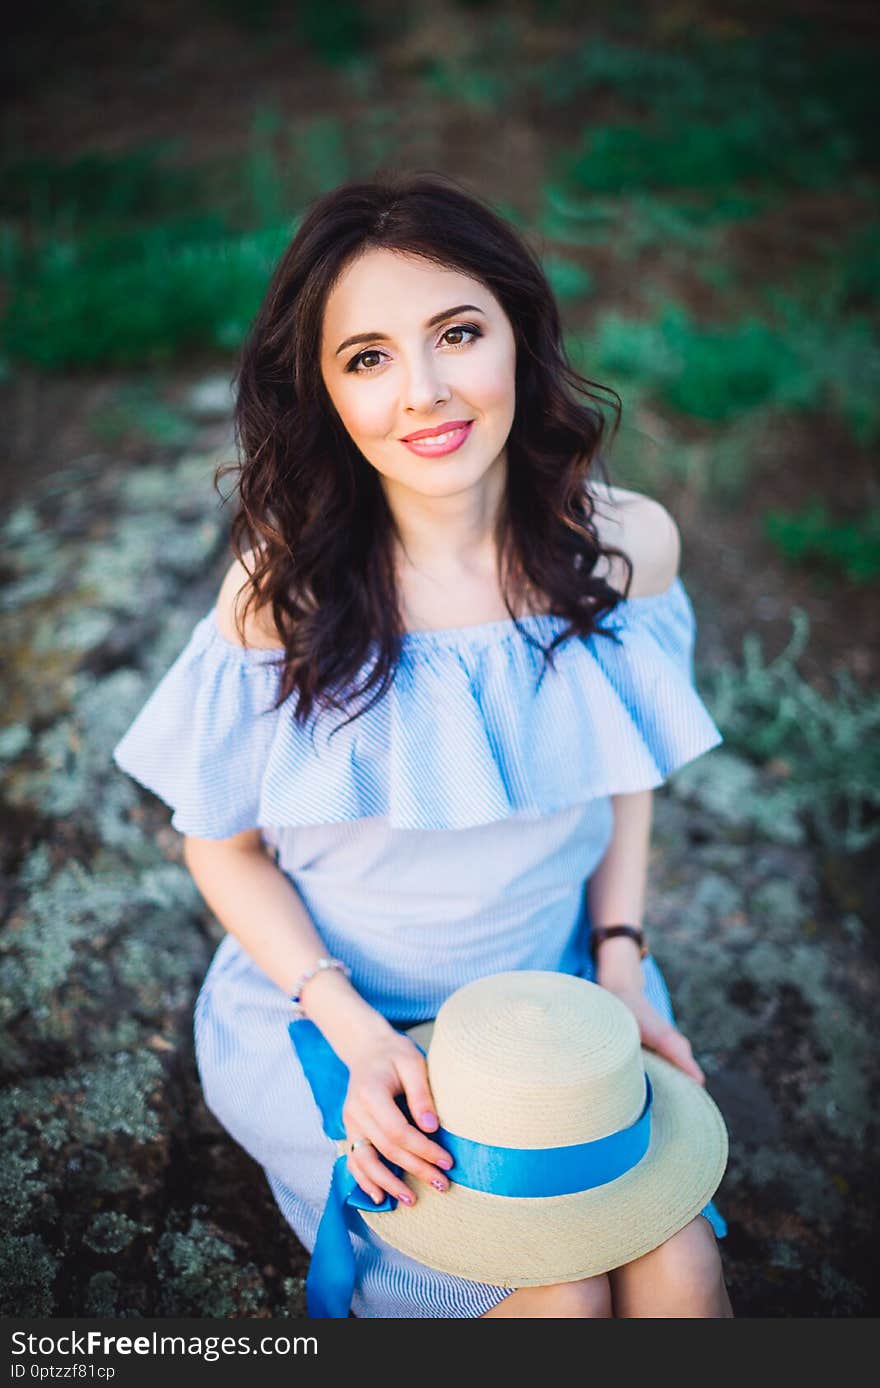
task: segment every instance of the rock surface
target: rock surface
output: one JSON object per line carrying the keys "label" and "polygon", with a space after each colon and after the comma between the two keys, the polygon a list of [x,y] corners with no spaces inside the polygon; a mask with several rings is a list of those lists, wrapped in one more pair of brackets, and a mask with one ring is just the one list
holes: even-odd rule
{"label": "rock surface", "polygon": [[[205,422],[198,447],[174,460],[132,470],[98,454],[77,459],[5,519],[0,627],[8,669],[0,750],[5,782],[0,997],[3,1015],[0,1306],[6,1315],[300,1316],[307,1258],[278,1213],[262,1172],[217,1125],[202,1102],[190,1036],[193,1000],[221,932],[186,870],[167,809],[116,769],[109,752],[211,602],[227,561],[226,522],[211,486],[215,465],[231,455],[225,434]],[[722,748],[684,769],[656,797],[648,920],[680,1020],[729,1124],[732,1158],[717,1201],[730,1226],[723,1250],[734,1309],[741,1317],[858,1316],[875,1311],[871,1014],[879,970],[856,903],[842,920],[829,904],[822,862],[798,821],[767,823],[755,768]],[[217,400],[207,390],[198,412],[213,413]]]}

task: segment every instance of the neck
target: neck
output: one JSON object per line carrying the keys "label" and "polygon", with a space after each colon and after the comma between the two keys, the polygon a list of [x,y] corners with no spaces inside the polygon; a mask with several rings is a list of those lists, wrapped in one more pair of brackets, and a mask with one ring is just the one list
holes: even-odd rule
{"label": "neck", "polygon": [[506,458],[503,452],[477,485],[449,496],[431,497],[415,492],[383,477],[383,485],[394,520],[402,561],[413,570],[436,576],[470,573],[495,573],[497,552],[496,537],[498,518],[506,484]]}

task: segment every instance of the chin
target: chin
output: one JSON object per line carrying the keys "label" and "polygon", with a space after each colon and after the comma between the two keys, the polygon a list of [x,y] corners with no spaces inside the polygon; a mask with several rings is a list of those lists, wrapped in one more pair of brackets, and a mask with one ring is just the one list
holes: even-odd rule
{"label": "chin", "polygon": [[458,492],[466,488],[480,485],[488,477],[493,465],[475,466],[473,460],[457,459],[452,455],[441,461],[429,463],[411,473],[404,481],[406,485],[429,494],[441,494],[448,491]]}

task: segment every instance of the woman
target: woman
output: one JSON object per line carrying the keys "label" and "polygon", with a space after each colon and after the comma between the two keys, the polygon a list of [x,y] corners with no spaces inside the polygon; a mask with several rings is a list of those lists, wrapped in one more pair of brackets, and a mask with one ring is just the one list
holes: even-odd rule
{"label": "woman", "polygon": [[[372,1199],[417,1200],[420,1180],[448,1187],[423,1054],[401,1031],[433,1016],[455,987],[488,974],[524,967],[592,976],[633,1009],[644,1042],[702,1083],[689,1043],[676,1028],[658,966],[639,952],[653,790],[671,770],[722,740],[689,680],[694,616],[679,578],[677,527],[658,503],[593,481],[604,427],[599,394],[565,363],[558,310],[540,264],[511,226],[447,177],[417,174],[340,187],[313,204],[279,263],[242,353],[236,412],[239,506],[231,534],[235,558],[213,607],[115,751],[116,762],[173,805],[188,869],[226,931],[196,1005],[196,1053],[208,1107],[264,1168],[281,1210],[307,1249],[313,1246],[335,1154],[286,1033],[292,995],[350,1072],[344,1117],[351,1173]],[[656,1251],[608,1275],[548,1288],[503,1289],[444,1275],[401,1256],[364,1228],[355,1237],[358,1274],[352,1306],[357,1316],[729,1316],[710,1207]],[[599,927],[629,927],[603,940]]]}

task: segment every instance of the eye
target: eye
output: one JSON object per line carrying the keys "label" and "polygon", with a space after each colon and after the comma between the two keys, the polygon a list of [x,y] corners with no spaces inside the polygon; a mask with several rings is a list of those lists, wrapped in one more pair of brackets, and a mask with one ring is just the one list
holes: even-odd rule
{"label": "eye", "polygon": [[[461,342],[450,342],[446,344],[454,350],[461,350],[483,335],[482,330],[474,325],[457,324],[451,326],[444,331],[440,339],[441,343],[450,334],[468,334],[468,340]],[[377,357],[381,359],[383,354],[377,349],[365,349],[354,357],[345,368],[347,372],[354,374],[368,374],[376,370],[381,362],[371,366],[365,364],[361,366],[363,359]]]}
{"label": "eye", "polygon": [[359,369],[361,363],[365,358],[382,356],[376,349],[368,349],[356,355],[346,367],[346,371],[353,374],[363,374],[376,369],[376,366],[364,366],[363,370]]}
{"label": "eye", "polygon": [[[482,336],[480,329],[466,325],[455,325],[445,330],[443,337],[445,337],[450,333],[455,333],[460,334],[465,333],[470,335],[471,339],[475,339]],[[453,347],[468,346],[469,342],[457,342],[448,344]]]}

